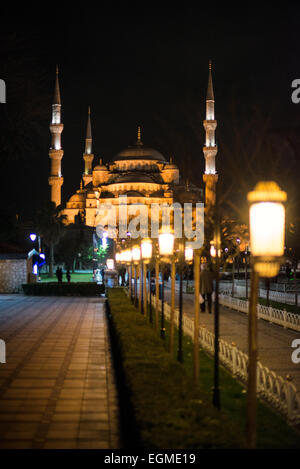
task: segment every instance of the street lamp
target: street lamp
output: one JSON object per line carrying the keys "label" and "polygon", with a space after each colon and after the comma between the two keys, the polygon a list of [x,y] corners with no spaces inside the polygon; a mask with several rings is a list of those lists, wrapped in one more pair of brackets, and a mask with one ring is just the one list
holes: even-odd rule
{"label": "street lamp", "polygon": [[134,301],[136,307],[138,304],[137,284],[137,269],[140,262],[141,256],[140,246],[136,245],[132,248],[131,253],[131,257],[134,264],[134,273],[135,277],[134,282]]}
{"label": "street lamp", "polygon": [[[161,262],[170,262],[171,255],[173,257],[174,245],[174,234],[170,232],[164,231],[159,234],[159,253],[161,257]],[[164,269],[162,269],[162,277],[161,308],[161,336],[164,340],[165,337],[164,316]]]}
{"label": "street lamp", "polygon": [[211,243],[210,253],[213,259],[215,267],[215,288],[214,319],[214,377],[213,400],[213,405],[218,409],[220,409],[220,401],[219,378],[219,279],[220,261],[221,251],[220,247],[221,243],[220,224],[219,211],[218,204],[215,210],[215,222],[214,239]]}
{"label": "street lamp", "polygon": [[179,312],[178,335],[178,344],[177,359],[179,362],[183,362],[182,339],[182,334],[183,312],[183,274],[185,259],[185,252],[184,243],[186,242],[182,238],[179,242],[178,264],[179,278]]}
{"label": "street lamp", "polygon": [[285,216],[285,208],[283,204],[287,199],[287,194],[278,187],[277,183],[269,181],[264,181],[258,183],[252,192],[248,193],[250,234],[250,240],[252,260],[251,286],[250,297],[248,321],[248,343],[249,351],[248,374],[247,426],[247,443],[249,448],[255,448],[256,444],[256,400],[257,378],[256,374],[257,360],[257,292],[259,284],[259,276],[270,278],[277,275],[283,260],[284,248]]}
{"label": "street lamp", "polygon": [[[194,264],[194,329],[194,337],[193,344],[194,342],[193,353],[193,376],[195,385],[198,381],[199,375],[199,298],[200,276],[200,251],[192,249],[189,244],[186,244],[184,252],[185,258],[185,262],[189,264]],[[180,328],[182,328],[182,310],[180,316]],[[180,345],[182,342],[182,330],[180,333]],[[182,309],[182,292],[180,293],[181,301],[181,311]],[[182,349],[180,353],[181,357],[182,362]],[[182,286],[182,280],[181,283]]]}
{"label": "street lamp", "polygon": [[280,190],[279,186],[274,182],[261,182],[256,185],[255,190],[248,194],[248,200],[250,203],[249,217],[250,225],[250,231],[251,251],[255,267],[255,271],[261,276],[266,277],[275,277],[278,273],[283,259],[284,249],[285,211],[283,203],[287,198],[286,192]]}
{"label": "street lamp", "polygon": [[[144,315],[148,314],[147,313],[147,286],[146,282],[147,274],[147,264],[149,264],[150,260],[152,257],[152,242],[150,238],[146,238],[141,241],[141,252],[143,263],[143,288],[144,310]],[[149,290],[151,290],[150,280],[151,273],[149,268]],[[152,311],[151,308],[151,291],[150,294],[150,312]],[[152,318],[150,318],[150,322],[152,322]]]}
{"label": "street lamp", "polygon": [[128,274],[129,292],[129,296],[132,302],[132,253],[130,249],[126,249],[124,252],[124,259],[128,269]]}

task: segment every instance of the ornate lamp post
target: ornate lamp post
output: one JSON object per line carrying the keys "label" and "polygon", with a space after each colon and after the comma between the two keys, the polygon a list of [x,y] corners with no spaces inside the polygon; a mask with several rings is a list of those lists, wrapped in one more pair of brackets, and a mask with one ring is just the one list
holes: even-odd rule
{"label": "ornate lamp post", "polygon": [[245,271],[245,290],[246,300],[248,300],[248,258],[250,253],[249,248],[247,245],[244,253]]}
{"label": "ornate lamp post", "polygon": [[284,247],[285,221],[285,208],[283,204],[287,198],[287,194],[281,190],[275,182],[265,181],[258,183],[252,192],[248,193],[250,233],[250,238],[252,261],[251,286],[248,321],[248,345],[249,349],[248,378],[247,426],[247,440],[248,448],[255,448],[256,444],[256,423],[257,355],[257,293],[259,282],[259,276],[270,278],[275,276],[279,273],[280,266],[283,261]]}
{"label": "ornate lamp post", "polygon": [[218,216],[218,211],[216,208],[215,221],[215,228],[214,239],[211,243],[210,254],[214,261],[215,269],[215,300],[214,307],[215,305],[214,324],[214,377],[213,400],[213,405],[218,409],[220,409],[220,402],[219,379],[219,275],[221,250],[220,247],[221,242],[220,235],[220,226]]}
{"label": "ornate lamp post", "polygon": [[[163,232],[159,234],[159,253],[161,257],[161,262],[170,262],[171,257],[173,256],[174,246],[174,234],[170,232]],[[162,286],[161,303],[162,301],[161,308],[161,336],[164,340],[165,336],[164,317],[164,269],[162,269]]]}
{"label": "ornate lamp post", "polygon": [[185,259],[186,263],[194,264],[194,339],[193,362],[193,374],[194,382],[197,383],[199,376],[199,300],[200,278],[200,250],[194,250],[186,244],[185,251]]}
{"label": "ornate lamp post", "polygon": [[132,260],[134,264],[134,274],[135,278],[134,279],[134,302],[135,306],[138,306],[138,302],[137,283],[137,274],[138,266],[140,262],[141,255],[140,251],[140,247],[137,245],[136,245],[132,248],[131,253]]}
{"label": "ornate lamp post", "polygon": [[178,343],[177,360],[180,362],[184,361],[183,360],[182,341],[182,325],[183,313],[182,309],[183,301],[183,272],[185,263],[185,259],[184,255],[185,251],[184,246],[184,239],[181,239],[179,242],[178,268],[179,274],[179,313],[178,336]]}
{"label": "ornate lamp post", "polygon": [[123,254],[124,262],[127,266],[128,272],[129,293],[130,298],[132,301],[132,256],[131,251],[130,249],[126,249]]}
{"label": "ornate lamp post", "polygon": [[[147,285],[146,281],[147,277],[147,265],[150,261],[152,257],[152,242],[150,238],[146,238],[141,241],[141,252],[143,263],[143,292],[144,306],[143,308],[145,317],[147,314]],[[149,292],[151,289],[150,281],[151,281],[150,277],[151,273],[149,268]],[[151,295],[150,297],[150,301],[151,303]],[[151,308],[151,304],[150,303],[150,308]]]}

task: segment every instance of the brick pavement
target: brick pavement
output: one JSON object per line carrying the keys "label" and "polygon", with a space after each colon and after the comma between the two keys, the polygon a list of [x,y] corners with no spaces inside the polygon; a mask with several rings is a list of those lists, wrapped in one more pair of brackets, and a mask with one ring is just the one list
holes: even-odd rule
{"label": "brick pavement", "polygon": [[6,341],[7,351],[6,364],[0,364],[0,448],[120,448],[117,394],[112,366],[109,340],[103,300],[95,298],[37,297],[27,297],[19,295],[0,295],[0,338]]}

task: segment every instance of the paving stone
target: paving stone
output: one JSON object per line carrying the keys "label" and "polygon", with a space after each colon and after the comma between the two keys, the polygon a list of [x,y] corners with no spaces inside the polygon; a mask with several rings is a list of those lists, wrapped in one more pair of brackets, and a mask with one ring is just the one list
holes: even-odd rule
{"label": "paving stone", "polygon": [[[116,389],[111,377],[113,373],[111,355],[103,302],[95,298],[43,298],[25,297],[21,316],[20,311],[20,295],[12,295],[10,302],[10,319],[3,322],[1,333],[10,338],[7,342],[7,363],[0,366],[0,448],[87,448],[91,449],[104,448],[117,448],[120,444],[118,414],[116,410],[118,406]],[[0,312],[4,305],[0,295]],[[18,335],[13,334],[17,328]]]}

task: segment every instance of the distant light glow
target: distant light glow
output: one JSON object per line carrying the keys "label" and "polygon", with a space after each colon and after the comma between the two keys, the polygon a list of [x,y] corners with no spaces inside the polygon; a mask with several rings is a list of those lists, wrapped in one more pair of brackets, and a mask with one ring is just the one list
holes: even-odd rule
{"label": "distant light glow", "polygon": [[38,266],[36,262],[33,266],[33,274],[37,275],[38,273]]}
{"label": "distant light glow", "polygon": [[45,254],[44,253],[40,253],[40,257],[43,259],[45,259]]}
{"label": "distant light glow", "polygon": [[32,242],[34,242],[36,240],[37,236],[35,233],[31,233],[29,236]]}

